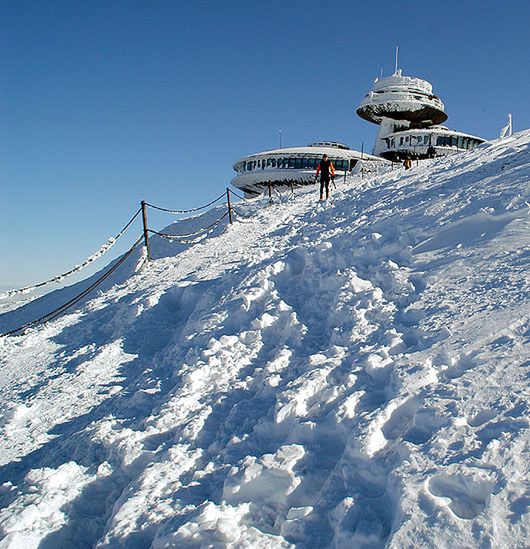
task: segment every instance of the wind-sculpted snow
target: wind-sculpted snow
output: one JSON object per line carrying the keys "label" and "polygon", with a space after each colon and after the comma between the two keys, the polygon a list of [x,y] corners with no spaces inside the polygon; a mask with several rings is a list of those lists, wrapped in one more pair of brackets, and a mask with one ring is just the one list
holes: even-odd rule
{"label": "wind-sculpted snow", "polygon": [[[199,547],[298,548],[526,547],[530,525],[528,386],[530,359],[529,232],[530,131],[465,153],[370,178],[341,181],[330,204],[317,205],[315,190],[302,191],[271,206],[260,199],[237,207],[252,218],[223,227],[199,244],[185,246],[152,239],[157,259],[136,273],[134,261],[103,290],[73,312],[23,336],[0,339],[2,366],[0,394],[2,441],[0,476],[0,547],[194,548]],[[3,328],[57,301],[53,293],[0,317]],[[210,224],[216,211],[169,227],[174,234]]]}

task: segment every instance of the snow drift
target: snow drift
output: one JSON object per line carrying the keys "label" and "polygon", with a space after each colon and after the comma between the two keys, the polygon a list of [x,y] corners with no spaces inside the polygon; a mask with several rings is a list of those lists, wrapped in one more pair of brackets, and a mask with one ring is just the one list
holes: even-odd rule
{"label": "snow drift", "polygon": [[[318,206],[312,189],[268,207],[259,200],[238,207],[252,218],[221,229],[197,245],[180,247],[152,239],[158,259],[137,273],[133,266],[73,312],[26,335],[1,339],[0,422],[3,443],[0,458],[0,547],[155,547],[352,547],[525,547],[530,527],[528,381],[530,363],[529,232],[530,131],[467,152],[366,179],[354,177],[340,183],[331,204]],[[44,309],[58,299],[52,294],[0,317],[3,330],[22,320],[36,307]],[[181,223],[208,225],[208,216]],[[180,225],[166,229],[184,232]]]}

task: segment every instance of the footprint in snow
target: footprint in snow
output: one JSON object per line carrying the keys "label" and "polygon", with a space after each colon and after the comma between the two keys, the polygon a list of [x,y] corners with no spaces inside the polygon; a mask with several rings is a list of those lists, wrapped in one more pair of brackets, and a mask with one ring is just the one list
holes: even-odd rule
{"label": "footprint in snow", "polygon": [[439,473],[431,478],[428,482],[428,489],[431,494],[436,497],[448,500],[447,504],[450,510],[458,517],[462,519],[473,519],[484,510],[487,504],[489,496],[496,492],[496,482],[491,480],[475,476],[460,474],[453,474]]}

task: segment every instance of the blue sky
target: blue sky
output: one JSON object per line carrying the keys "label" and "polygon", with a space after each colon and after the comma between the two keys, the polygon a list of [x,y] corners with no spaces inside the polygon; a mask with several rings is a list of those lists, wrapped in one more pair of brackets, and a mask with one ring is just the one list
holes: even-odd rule
{"label": "blue sky", "polygon": [[[337,139],[357,149],[372,147],[377,127],[358,118],[354,111],[377,75],[393,73],[395,45],[400,47],[400,66],[405,73],[428,79],[449,113],[448,126],[488,138],[496,138],[508,112],[513,112],[515,130],[530,128],[529,80],[530,52],[530,4],[526,1],[380,1],[376,2],[204,1],[54,1],[5,1],[0,4],[0,64],[2,87],[0,99],[0,181],[1,199],[0,251],[1,257],[0,286],[17,287],[55,275],[83,260],[128,220],[142,198],[167,207],[183,208],[205,203],[222,192],[232,177],[232,163],[243,155],[278,146],[278,129],[283,129],[283,145],[294,146],[320,139]],[[171,221],[171,217],[156,216],[151,223],[160,228]],[[125,250],[126,241],[114,253]]]}

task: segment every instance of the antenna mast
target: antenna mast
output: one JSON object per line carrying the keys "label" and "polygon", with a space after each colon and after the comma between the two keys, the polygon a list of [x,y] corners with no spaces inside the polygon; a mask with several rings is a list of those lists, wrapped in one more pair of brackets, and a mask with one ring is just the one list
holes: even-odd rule
{"label": "antenna mast", "polygon": [[397,74],[398,70],[398,60],[399,46],[396,46],[395,63],[395,74]]}

